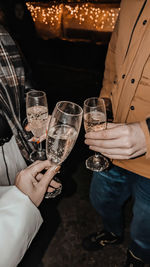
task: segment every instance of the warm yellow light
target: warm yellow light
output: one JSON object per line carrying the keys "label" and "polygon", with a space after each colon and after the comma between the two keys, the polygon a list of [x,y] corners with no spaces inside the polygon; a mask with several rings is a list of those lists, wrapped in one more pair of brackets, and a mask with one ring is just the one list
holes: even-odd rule
{"label": "warm yellow light", "polygon": [[68,4],[54,4],[47,8],[43,6],[39,6],[31,3],[27,1],[27,7],[31,13],[32,16],[35,23],[38,19],[41,23],[54,25],[59,23],[59,20],[60,14],[65,12],[72,19],[78,20],[77,22],[81,25],[82,23],[86,23],[88,21],[93,27],[101,29],[108,31],[112,31],[114,27],[119,11],[119,8],[113,8],[106,7],[105,9],[96,6],[94,7],[87,3],[86,4],[82,3],[74,5]]}
{"label": "warm yellow light", "polygon": [[[75,35],[79,31],[83,32],[86,31],[97,32],[95,33],[102,32],[112,32],[114,28],[119,12],[120,8],[116,5],[112,5],[96,3],[82,3],[78,1],[74,3],[68,0],[68,3],[59,3],[50,1],[49,3],[35,2],[26,2],[27,7],[30,12],[36,27],[38,33],[41,37],[45,39],[54,38],[58,37],[63,39],[70,38],[70,34],[75,30]],[[67,36],[69,32],[69,37]]]}

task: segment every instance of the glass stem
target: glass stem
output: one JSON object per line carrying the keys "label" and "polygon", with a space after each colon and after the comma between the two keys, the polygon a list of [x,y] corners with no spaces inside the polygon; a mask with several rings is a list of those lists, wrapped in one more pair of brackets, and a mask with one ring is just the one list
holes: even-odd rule
{"label": "glass stem", "polygon": [[95,158],[98,158],[99,156],[99,152],[95,152]]}
{"label": "glass stem", "polygon": [[41,152],[42,150],[42,143],[41,141],[38,145],[38,151]]}

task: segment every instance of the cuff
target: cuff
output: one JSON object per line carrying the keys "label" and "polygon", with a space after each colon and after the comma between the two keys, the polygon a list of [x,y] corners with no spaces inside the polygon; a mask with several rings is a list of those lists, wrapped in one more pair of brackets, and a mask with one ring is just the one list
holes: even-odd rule
{"label": "cuff", "polygon": [[142,122],[141,120],[140,125],[144,133],[146,141],[147,152],[146,153],[146,159],[150,159],[150,134],[149,129],[147,125],[146,120],[143,121]]}

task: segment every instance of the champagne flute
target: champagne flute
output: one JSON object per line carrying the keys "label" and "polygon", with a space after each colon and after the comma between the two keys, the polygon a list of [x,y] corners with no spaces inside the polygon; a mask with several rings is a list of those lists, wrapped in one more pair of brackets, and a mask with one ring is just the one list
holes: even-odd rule
{"label": "champagne flute", "polygon": [[[52,114],[49,124],[46,141],[46,154],[49,161],[56,166],[62,164],[63,161],[67,158],[73,147],[77,139],[80,130],[82,119],[83,110],[80,106],[72,102],[66,101],[61,101],[56,104],[56,105]],[[47,198],[51,197],[51,193],[47,193],[45,198]]]}
{"label": "champagne flute", "polygon": [[[26,96],[26,110],[28,123],[30,124],[30,129],[36,139],[39,139],[42,135],[46,133],[46,127],[48,116],[48,107],[47,100],[45,92],[41,91],[34,90],[29,92],[28,92]],[[31,153],[30,156],[30,160],[33,162],[37,160],[42,160],[46,159],[46,155],[45,151],[42,147],[42,143],[37,141],[37,142],[38,143],[37,150]]]}
{"label": "champagne flute", "polygon": [[[99,131],[105,129],[106,129],[107,122],[106,109],[104,100],[97,97],[93,97],[86,99],[84,102],[84,127],[86,132],[95,131]],[[94,171],[102,171],[109,167],[109,160],[103,156],[99,153],[94,153],[96,154],[90,157],[86,160],[86,167],[91,170]]]}

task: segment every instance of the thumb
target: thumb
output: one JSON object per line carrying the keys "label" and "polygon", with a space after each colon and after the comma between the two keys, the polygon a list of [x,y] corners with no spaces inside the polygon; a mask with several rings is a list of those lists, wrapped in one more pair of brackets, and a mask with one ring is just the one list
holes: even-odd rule
{"label": "thumb", "polygon": [[26,132],[27,131],[31,131],[31,126],[30,125],[32,124],[28,123],[25,127]]}
{"label": "thumb", "polygon": [[46,190],[48,186],[51,181],[55,175],[60,169],[60,166],[53,166],[51,167],[47,170],[43,176],[43,177],[39,183],[37,184],[40,186],[45,187]]}

